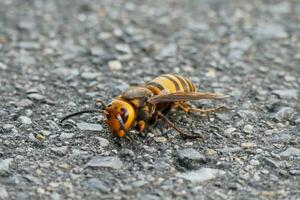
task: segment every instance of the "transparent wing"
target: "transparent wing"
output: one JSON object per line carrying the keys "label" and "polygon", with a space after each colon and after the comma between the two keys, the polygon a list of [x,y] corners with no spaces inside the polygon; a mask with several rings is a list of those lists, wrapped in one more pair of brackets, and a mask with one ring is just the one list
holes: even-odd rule
{"label": "transparent wing", "polygon": [[177,93],[165,94],[157,95],[150,98],[148,100],[149,103],[155,104],[163,102],[170,102],[187,101],[191,101],[205,99],[224,99],[225,97],[223,94],[219,93],[211,93],[193,92],[175,92]]}

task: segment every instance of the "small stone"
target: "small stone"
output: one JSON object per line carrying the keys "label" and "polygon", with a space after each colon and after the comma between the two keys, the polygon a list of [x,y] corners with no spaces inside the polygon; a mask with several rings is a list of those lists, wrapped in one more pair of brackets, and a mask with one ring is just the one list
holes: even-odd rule
{"label": "small stone", "polygon": [[50,195],[50,199],[53,200],[61,200],[62,198],[60,194],[56,192],[52,192]]}
{"label": "small stone", "polygon": [[71,167],[66,163],[61,163],[63,164],[58,165],[61,169],[66,170],[67,170]]}
{"label": "small stone", "polygon": [[95,131],[102,131],[103,129],[103,128],[100,124],[96,124],[81,122],[83,123],[78,123],[76,124],[77,126],[80,130]]}
{"label": "small stone", "polygon": [[44,194],[45,193],[45,189],[40,187],[39,188],[38,186],[37,191],[39,194]]}
{"label": "small stone", "polygon": [[177,177],[179,177],[190,181],[194,183],[199,183],[204,182],[208,180],[214,179],[218,177],[223,176],[225,175],[225,171],[217,169],[207,168],[201,168],[201,169],[193,171],[190,171],[182,173],[177,174]]}
{"label": "small stone", "polygon": [[164,159],[157,159],[153,164],[154,169],[158,170],[156,171],[162,171],[167,170],[171,167],[170,166]]}
{"label": "small stone", "polygon": [[241,143],[241,146],[243,149],[247,149],[251,148],[256,147],[256,144],[254,143],[252,143],[248,142],[250,143]]}
{"label": "small stone", "polygon": [[112,61],[109,61],[108,64],[109,69],[113,71],[114,70],[121,70],[122,69],[122,65],[120,61],[116,60]]}
{"label": "small stone", "polygon": [[168,44],[161,49],[160,56],[165,57],[172,57],[176,54],[177,48],[177,47],[175,43],[172,43]]}
{"label": "small stone", "polygon": [[280,133],[277,133],[273,135],[269,138],[268,137],[268,141],[272,143],[277,143],[288,142],[293,138],[290,135],[282,132],[278,132]]}
{"label": "small stone", "polygon": [[238,113],[238,115],[244,119],[253,119],[253,120],[257,119],[257,115],[254,111],[246,110],[240,110],[236,113]]}
{"label": "small stone", "polygon": [[229,128],[224,131],[224,135],[229,136],[235,131],[236,131],[236,128],[230,127],[232,128]]}
{"label": "small stone", "polygon": [[124,158],[129,157],[134,158],[135,156],[135,154],[132,150],[125,148],[123,149],[121,149],[123,150],[119,153],[120,157]]}
{"label": "small stone", "polygon": [[240,147],[224,147],[226,148],[218,149],[219,152],[224,153],[234,153],[241,152],[243,149]]}
{"label": "small stone", "polygon": [[27,99],[22,99],[22,100],[18,102],[17,106],[19,107],[23,107],[22,108],[31,106],[33,103],[31,100]]}
{"label": "small stone", "polygon": [[254,166],[256,166],[260,165],[260,162],[258,160],[254,159],[253,159],[251,161],[250,159],[250,164]]}
{"label": "small stone", "polygon": [[289,2],[279,2],[281,3],[272,4],[267,7],[267,9],[274,13],[283,14],[290,13],[291,9],[291,6]]}
{"label": "small stone", "polygon": [[20,115],[19,120],[22,124],[28,125],[32,124],[32,123],[31,119],[25,116],[21,116]]}
{"label": "small stone", "polygon": [[33,134],[34,138],[41,142],[45,141],[46,137],[41,133],[35,133],[37,134]]}
{"label": "small stone", "polygon": [[122,53],[131,54],[131,50],[129,46],[126,44],[117,44],[115,47],[117,51],[121,52]]}
{"label": "small stone", "polygon": [[258,39],[284,39],[288,37],[288,34],[282,26],[278,24],[264,24],[266,25],[257,26],[255,30],[255,33]]}
{"label": "small stone", "polygon": [[99,143],[101,147],[107,147],[108,146],[110,142],[106,139],[101,137],[96,137],[96,139]]}
{"label": "small stone", "polygon": [[97,56],[101,56],[105,54],[103,53],[105,53],[103,49],[98,47],[92,47],[90,50],[92,55]]}
{"label": "small stone", "polygon": [[38,178],[34,176],[28,175],[23,176],[24,180],[25,179],[30,183],[34,183],[36,185],[41,185],[41,180]]}
{"label": "small stone", "polygon": [[96,189],[98,189],[103,192],[108,192],[110,191],[110,187],[109,186],[108,187],[106,183],[100,180],[95,178],[92,178],[88,180],[87,183],[88,187]]}
{"label": "small stone", "polygon": [[251,47],[252,43],[251,39],[247,38],[245,38],[243,39],[238,41],[238,40],[231,41],[229,44],[229,48],[232,49],[237,49],[243,51],[243,52],[247,50]]}
{"label": "small stone", "polygon": [[61,135],[59,137],[60,140],[65,140],[70,139],[74,137],[75,133],[68,133],[65,132],[61,133]]}
{"label": "small stone", "polygon": [[81,78],[87,80],[91,80],[95,79],[102,74],[94,72],[84,72],[81,74]]}
{"label": "small stone", "polygon": [[298,90],[292,89],[285,89],[283,90],[273,90],[272,93],[279,96],[280,98],[285,99],[293,98],[297,98],[298,94]]}
{"label": "small stone", "polygon": [[18,23],[18,28],[20,28],[22,30],[26,30],[30,31],[34,29],[35,27],[35,23],[32,21],[20,21],[19,25]]}
{"label": "small stone", "polygon": [[273,199],[277,196],[277,192],[275,191],[262,191],[260,195],[263,199],[267,198],[268,199]]}
{"label": "small stone", "polygon": [[45,96],[42,95],[38,93],[29,93],[31,94],[27,94],[27,96],[29,99],[41,101],[45,99]]}
{"label": "small stone", "polygon": [[244,126],[243,130],[244,132],[249,134],[253,133],[254,129],[254,127],[253,126],[248,124],[249,125]]}
{"label": "small stone", "polygon": [[9,171],[9,167],[13,160],[14,159],[9,158],[9,159],[0,160],[0,176],[5,176],[7,175]]}
{"label": "small stone", "polygon": [[74,78],[74,77],[79,75],[79,70],[75,68],[74,68],[61,67],[56,69],[52,72],[55,74],[64,79],[70,79]]}
{"label": "small stone", "polygon": [[208,156],[213,156],[217,154],[217,152],[215,150],[208,148],[205,150],[205,154]]}
{"label": "small stone", "polygon": [[27,41],[23,41],[19,43],[19,47],[23,49],[30,50],[38,50],[42,47],[41,46],[40,44],[36,42]]}
{"label": "small stone", "polygon": [[300,170],[290,170],[289,172],[291,175],[298,176],[300,175]]}
{"label": "small stone", "polygon": [[3,128],[5,131],[9,131],[13,129],[14,127],[15,129],[15,126],[11,124],[5,124],[4,123]]}
{"label": "small stone", "polygon": [[40,131],[44,136],[48,136],[51,135],[51,132],[47,130],[42,130]]}
{"label": "small stone", "polygon": [[300,117],[297,117],[295,120],[296,125],[297,124],[300,124]]}
{"label": "small stone", "polygon": [[294,114],[295,114],[295,110],[293,108],[287,107],[282,107],[279,111],[274,114],[273,119],[274,119],[278,122],[284,122],[284,121],[292,119]]}
{"label": "small stone", "polygon": [[283,162],[277,161],[273,161],[275,160],[266,157],[262,157],[261,159],[263,162],[271,167],[276,168],[280,168],[283,164]]}
{"label": "small stone", "polygon": [[196,169],[198,166],[199,168],[200,163],[205,161],[205,157],[197,151],[196,150],[191,148],[186,148],[188,149],[178,150],[177,154],[178,160],[180,165],[188,169]]}
{"label": "small stone", "polygon": [[51,150],[52,152],[59,156],[63,156],[67,153],[68,149],[68,146],[62,146],[60,147],[52,147]]}
{"label": "small stone", "polygon": [[16,58],[16,62],[23,65],[35,65],[36,63],[36,59],[33,57],[29,55],[21,55],[23,54],[19,55],[20,56]]}
{"label": "small stone", "polygon": [[300,149],[294,148],[295,147],[291,147],[289,148],[283,152],[278,155],[285,157],[300,156]]}
{"label": "small stone", "polygon": [[167,138],[163,137],[156,137],[152,138],[155,139],[153,140],[159,143],[163,143],[167,142]]}
{"label": "small stone", "polygon": [[6,200],[4,199],[9,199],[9,195],[7,191],[4,186],[0,186],[0,199]]}
{"label": "small stone", "polygon": [[208,69],[208,70],[205,75],[209,78],[215,78],[216,76],[216,70],[212,68]]}
{"label": "small stone", "polygon": [[7,65],[3,64],[5,63],[0,62],[0,70],[6,70],[8,68]]}
{"label": "small stone", "polygon": [[135,187],[141,187],[148,184],[148,183],[149,182],[145,181],[139,180],[141,181],[136,181],[132,183],[132,186]]}
{"label": "small stone", "polygon": [[101,156],[97,156],[93,158],[84,166],[87,167],[96,168],[100,168],[104,167],[104,168],[121,169],[123,167],[123,163],[122,162],[118,157],[114,157],[108,156],[109,157]]}

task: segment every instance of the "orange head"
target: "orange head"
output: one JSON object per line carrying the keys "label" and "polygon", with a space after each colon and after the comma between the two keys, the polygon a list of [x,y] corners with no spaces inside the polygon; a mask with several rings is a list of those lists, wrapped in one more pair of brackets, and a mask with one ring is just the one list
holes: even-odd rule
{"label": "orange head", "polygon": [[126,133],[127,130],[131,128],[134,124],[136,119],[136,113],[133,106],[129,103],[123,100],[119,99],[115,99],[107,106],[103,105],[105,106],[105,110],[99,109],[93,109],[85,110],[73,113],[66,116],[61,119],[60,122],[61,123],[65,120],[71,117],[82,114],[87,113],[100,113],[105,114],[107,118],[106,122],[110,128],[113,132],[115,134],[120,138],[125,137]]}
{"label": "orange head", "polygon": [[106,123],[107,123],[110,128],[117,136],[121,138],[125,136],[126,130],[130,129],[133,125],[136,117],[136,113],[132,105],[129,103],[123,100],[118,99],[114,99],[111,103],[111,104],[106,107],[107,117]]}

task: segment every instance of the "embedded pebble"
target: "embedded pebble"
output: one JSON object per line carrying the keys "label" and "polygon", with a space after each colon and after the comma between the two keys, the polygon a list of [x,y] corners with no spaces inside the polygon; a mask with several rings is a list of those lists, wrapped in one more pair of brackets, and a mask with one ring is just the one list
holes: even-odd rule
{"label": "embedded pebble", "polygon": [[4,199],[9,199],[9,195],[6,189],[4,188],[6,187],[0,186],[0,199],[6,200]]}
{"label": "embedded pebble", "polygon": [[176,44],[172,43],[168,44],[161,49],[160,55],[163,57],[170,57],[175,55],[177,47]]}
{"label": "embedded pebble", "polygon": [[5,131],[9,131],[14,128],[16,127],[12,124],[5,124],[4,123],[3,128]]}
{"label": "embedded pebble", "polygon": [[241,152],[243,149],[240,147],[224,147],[226,148],[218,149],[219,152],[224,153],[234,153]]}
{"label": "embedded pebble", "polygon": [[155,139],[153,140],[159,143],[163,143],[167,142],[167,138],[163,137],[156,137],[152,138]]}
{"label": "embedded pebble", "polygon": [[38,100],[40,101],[45,99],[45,96],[38,93],[29,93],[31,94],[27,94],[27,96],[29,99]]}
{"label": "embedded pebble", "polygon": [[41,47],[40,43],[28,41],[23,41],[19,43],[19,47],[23,49],[32,50],[39,50]]}
{"label": "embedded pebble", "polygon": [[188,169],[193,169],[197,168],[200,164],[200,163],[205,161],[205,157],[196,150],[191,148],[187,148],[189,149],[178,150],[177,154],[178,160],[180,164],[180,165]]}
{"label": "embedded pebble", "polygon": [[59,156],[63,156],[67,153],[68,149],[68,146],[62,146],[60,147],[54,147],[50,148],[52,152]]}
{"label": "embedded pebble", "polygon": [[32,122],[31,119],[25,116],[20,116],[19,119],[20,122],[25,125],[29,125],[33,123]]}
{"label": "embedded pebble", "polygon": [[272,143],[276,143],[289,142],[292,138],[289,134],[281,132],[277,133],[276,133],[269,137],[268,140],[268,141]]}
{"label": "embedded pebble", "polygon": [[288,37],[288,33],[285,31],[284,27],[278,24],[266,24],[262,26],[257,26],[255,30],[256,37],[259,39],[283,39]]}
{"label": "embedded pebble", "polygon": [[70,139],[74,137],[75,133],[68,133],[64,132],[58,137],[62,140],[65,140]]}
{"label": "embedded pebble", "polygon": [[285,89],[283,90],[273,90],[272,93],[279,96],[281,98],[297,98],[298,94],[298,90],[292,89]]}
{"label": "embedded pebble", "polygon": [[107,186],[104,181],[100,180],[96,178],[92,178],[88,180],[87,183],[87,184],[89,188],[98,189],[103,192],[108,192],[110,191],[110,187]]}
{"label": "embedded pebble", "polygon": [[298,170],[290,170],[289,173],[294,176],[299,176],[300,174],[300,170],[296,169]]}
{"label": "embedded pebble", "polygon": [[278,120],[276,121],[281,122],[292,119],[293,115],[295,112],[295,110],[293,108],[289,107],[282,107],[279,111],[274,114],[273,119]]}
{"label": "embedded pebble", "polygon": [[291,147],[287,149],[279,154],[280,156],[287,157],[296,156],[300,156],[300,149],[294,148],[295,147]]}
{"label": "embedded pebble", "polygon": [[100,73],[90,72],[84,72],[81,74],[81,78],[87,80],[91,80],[95,79],[101,75]]}
{"label": "embedded pebble", "polygon": [[283,166],[283,162],[279,161],[276,161],[270,158],[264,157],[261,158],[261,159],[263,162],[271,167],[276,168],[281,168],[279,167]]}
{"label": "embedded pebble", "polygon": [[256,144],[255,143],[247,142],[245,143],[241,143],[241,147],[244,149],[248,149],[251,148],[256,147]]}
{"label": "embedded pebble", "polygon": [[118,157],[104,156],[97,156],[93,158],[84,166],[87,167],[96,168],[100,168],[104,167],[104,168],[121,169],[123,167],[123,163],[122,162]]}
{"label": "embedded pebble", "polygon": [[217,169],[209,168],[201,168],[201,169],[177,174],[177,177],[179,177],[190,181],[194,183],[199,183],[203,182],[220,177],[225,175],[225,171]]}
{"label": "embedded pebble", "polygon": [[244,126],[243,130],[244,132],[249,134],[253,133],[254,129],[254,127],[253,126],[248,124],[249,125]]}
{"label": "embedded pebble", "polygon": [[107,139],[100,137],[96,137],[96,139],[99,143],[101,147],[107,147],[110,143]]}
{"label": "embedded pebble", "polygon": [[5,63],[0,62],[0,69],[2,70],[6,70],[8,68],[7,65],[3,64]]}
{"label": "embedded pebble", "polygon": [[95,124],[83,122],[75,124],[77,125],[77,126],[80,130],[93,131],[102,131],[103,129],[103,127],[99,124]]}
{"label": "embedded pebble", "polygon": [[230,127],[232,128],[229,128],[224,131],[224,135],[229,136],[235,131],[236,131],[236,128]]}
{"label": "embedded pebble", "polygon": [[122,65],[120,61],[116,60],[112,61],[110,61],[108,62],[108,66],[110,70],[121,70],[122,69]]}
{"label": "embedded pebble", "polygon": [[10,166],[13,160],[14,159],[9,158],[8,159],[4,159],[0,160],[0,176],[4,176],[8,174],[6,173],[9,173]]}

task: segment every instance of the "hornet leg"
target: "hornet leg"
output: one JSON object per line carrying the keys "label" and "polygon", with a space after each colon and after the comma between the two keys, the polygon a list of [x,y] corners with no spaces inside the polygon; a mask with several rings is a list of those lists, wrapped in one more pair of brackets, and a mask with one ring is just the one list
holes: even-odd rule
{"label": "hornet leg", "polygon": [[197,112],[204,116],[206,116],[210,114],[211,113],[219,112],[223,112],[228,110],[228,108],[224,106],[219,106],[221,107],[207,109],[193,108],[189,105],[184,102],[179,102],[177,103],[176,103],[179,108],[183,110],[183,111],[187,113],[192,112]]}
{"label": "hornet leg", "polygon": [[144,131],[146,127],[146,125],[145,121],[141,120],[137,123],[136,128],[140,135],[144,137],[145,136]]}
{"label": "hornet leg", "polygon": [[170,127],[174,129],[179,133],[185,138],[192,139],[199,139],[199,138],[203,140],[204,139],[203,136],[199,135],[190,135],[185,133],[180,129],[173,124],[165,115],[158,111],[157,110],[155,114],[159,117],[160,117],[167,123],[168,127]]}

